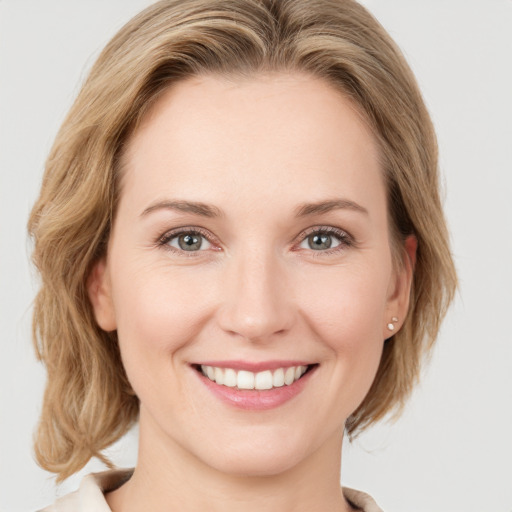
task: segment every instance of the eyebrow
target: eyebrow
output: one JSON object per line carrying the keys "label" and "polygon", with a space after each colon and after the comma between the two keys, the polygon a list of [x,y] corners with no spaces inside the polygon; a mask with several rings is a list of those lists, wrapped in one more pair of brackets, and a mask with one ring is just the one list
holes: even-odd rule
{"label": "eyebrow", "polygon": [[[209,218],[213,218],[222,216],[222,211],[215,206],[200,202],[185,201],[179,200],[168,200],[161,201],[150,206],[143,211],[141,215],[142,217],[160,209],[189,213]],[[337,199],[335,200],[328,200],[315,203],[305,203],[297,207],[295,213],[296,217],[302,217],[326,213],[338,209],[347,209],[363,213],[368,215],[367,209],[356,203],[350,200],[344,199]]]}
{"label": "eyebrow", "polygon": [[368,215],[368,210],[354,201],[343,199],[336,199],[334,200],[330,200],[313,203],[306,203],[299,206],[296,210],[296,216],[301,217],[325,213],[339,209],[348,209]]}
{"label": "eyebrow", "polygon": [[221,210],[217,207],[200,202],[185,201],[177,200],[168,200],[156,203],[148,207],[142,212],[141,217],[145,216],[155,211],[163,209],[164,210],[170,210],[187,213],[191,213],[197,215],[211,218],[216,217],[220,217],[222,214]]}

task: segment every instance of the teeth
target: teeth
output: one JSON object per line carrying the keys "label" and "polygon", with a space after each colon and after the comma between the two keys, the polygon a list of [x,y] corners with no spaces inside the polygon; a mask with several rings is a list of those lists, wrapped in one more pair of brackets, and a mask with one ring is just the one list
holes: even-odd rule
{"label": "teeth", "polygon": [[[206,373],[209,379],[213,381],[215,380],[215,370],[213,367],[209,366],[207,367],[206,368]],[[204,369],[203,370],[204,372]]]}
{"label": "teeth", "polygon": [[223,385],[224,383],[224,373],[222,369],[220,368],[215,368],[214,370],[214,374],[215,382],[220,385]]}
{"label": "teeth", "polygon": [[285,383],[284,376],[284,372],[283,368],[278,368],[280,369],[275,370],[273,376],[273,387],[282,387]]}
{"label": "teeth", "polygon": [[273,380],[271,371],[267,370],[268,371],[263,371],[256,374],[254,388],[262,390],[267,389],[271,389],[273,385]]}
{"label": "teeth", "polygon": [[225,369],[224,374],[224,385],[230,387],[236,387],[237,385],[237,374],[235,370],[231,369]]}
{"label": "teeth", "polygon": [[254,383],[255,377],[254,373],[246,371],[239,371],[237,377],[237,387],[240,389],[254,389]]}
{"label": "teeth", "polygon": [[236,371],[230,368],[223,368],[201,365],[202,374],[215,383],[229,387],[238,387],[239,389],[250,390],[254,389],[259,390],[266,390],[286,385],[290,385],[301,377],[307,371],[307,366],[300,366],[284,368],[279,368],[273,371],[267,370],[256,373],[244,370]]}
{"label": "teeth", "polygon": [[286,385],[289,385],[293,383],[295,379],[295,367],[290,367],[285,370],[284,380]]}

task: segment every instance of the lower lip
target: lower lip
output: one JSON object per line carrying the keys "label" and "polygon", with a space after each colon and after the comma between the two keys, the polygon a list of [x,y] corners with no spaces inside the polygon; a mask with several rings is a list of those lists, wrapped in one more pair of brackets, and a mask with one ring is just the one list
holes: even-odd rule
{"label": "lower lip", "polygon": [[194,370],[203,383],[210,391],[224,402],[239,409],[250,410],[266,410],[278,407],[289,401],[296,396],[302,391],[317,367],[315,366],[306,373],[298,380],[291,384],[267,390],[241,390],[235,387],[234,388],[217,384],[206,377],[196,370]]}

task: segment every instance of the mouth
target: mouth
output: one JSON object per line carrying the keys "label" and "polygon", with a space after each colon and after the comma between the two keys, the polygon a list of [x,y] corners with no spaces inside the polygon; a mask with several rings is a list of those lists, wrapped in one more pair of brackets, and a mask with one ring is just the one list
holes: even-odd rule
{"label": "mouth", "polygon": [[237,390],[245,390],[264,391],[291,386],[316,368],[319,364],[298,364],[291,366],[282,366],[275,368],[255,372],[244,369],[238,369],[231,367],[218,366],[206,364],[193,364],[193,368],[208,380],[220,386]]}

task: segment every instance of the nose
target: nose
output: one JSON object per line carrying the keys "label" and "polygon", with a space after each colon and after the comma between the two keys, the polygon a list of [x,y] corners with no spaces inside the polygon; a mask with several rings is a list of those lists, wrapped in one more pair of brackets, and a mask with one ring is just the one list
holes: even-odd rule
{"label": "nose", "polygon": [[218,311],[218,321],[221,328],[226,332],[254,342],[266,342],[289,331],[295,319],[295,311],[293,295],[290,288],[287,284],[287,274],[281,262],[271,256],[253,252],[243,257],[233,259],[225,270],[222,289],[222,304]]}

